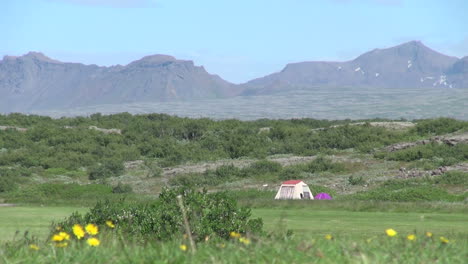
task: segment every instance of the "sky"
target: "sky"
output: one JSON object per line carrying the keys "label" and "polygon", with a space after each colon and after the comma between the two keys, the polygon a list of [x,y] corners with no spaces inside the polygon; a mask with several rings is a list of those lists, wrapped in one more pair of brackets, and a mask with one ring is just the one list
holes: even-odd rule
{"label": "sky", "polygon": [[184,60],[193,60],[195,65],[202,66],[210,73],[219,75],[224,79],[238,84],[281,70],[287,63],[318,60],[343,61],[350,60],[374,48],[386,48],[413,40],[422,41],[426,46],[445,54],[459,57],[468,56],[468,1],[464,0],[236,0],[23,0],[0,0],[0,57],[6,55],[19,56],[31,51],[38,51],[54,59],[66,62],[76,62],[106,66],[119,64],[123,65],[147,55],[158,54],[168,54]]}

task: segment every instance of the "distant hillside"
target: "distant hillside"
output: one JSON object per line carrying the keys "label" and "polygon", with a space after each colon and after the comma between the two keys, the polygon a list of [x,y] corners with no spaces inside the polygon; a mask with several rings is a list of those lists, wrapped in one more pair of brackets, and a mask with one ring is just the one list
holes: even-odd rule
{"label": "distant hillside", "polygon": [[40,53],[31,52],[23,56],[19,57],[6,56],[0,63],[0,112],[8,112],[47,109],[65,109],[71,107],[101,104],[114,104],[134,102],[158,102],[180,100],[187,100],[224,97],[236,94],[236,86],[225,81],[216,75],[211,75],[202,67],[194,66],[192,61],[177,60],[170,56],[160,55],[148,56],[124,66],[101,67],[76,63],[65,63],[51,59]]}
{"label": "distant hillside", "polygon": [[210,75],[202,66],[195,66],[192,61],[177,60],[173,57],[165,55],[148,56],[124,66],[102,67],[77,63],[66,63],[51,59],[40,53],[32,52],[20,57],[5,56],[0,62],[0,112],[28,112],[46,110],[65,110],[73,108],[101,105],[119,105],[124,104],[199,100],[231,97],[239,95],[263,95],[300,89],[313,90],[318,87],[325,88],[383,88],[387,89],[424,88],[446,89],[455,88],[468,88],[468,56],[461,59],[444,55],[432,50],[416,40],[392,48],[372,50],[351,61],[343,62],[304,62],[288,64],[282,71],[238,85],[227,82],[216,75]]}
{"label": "distant hillside", "polygon": [[468,88],[468,58],[459,59],[444,55],[434,51],[417,41],[412,41],[392,48],[373,50],[362,55],[351,61],[343,62],[303,62],[289,64],[280,72],[250,81],[243,85],[245,95],[269,94],[281,91],[297,89],[305,89],[313,87],[364,87],[387,88]]}

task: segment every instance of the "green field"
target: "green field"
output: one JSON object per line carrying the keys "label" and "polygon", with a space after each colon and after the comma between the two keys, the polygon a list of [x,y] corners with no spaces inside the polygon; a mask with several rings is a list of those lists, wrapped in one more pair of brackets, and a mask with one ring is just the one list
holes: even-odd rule
{"label": "green field", "polygon": [[[74,211],[85,212],[86,208],[70,207],[0,207],[0,234],[3,246],[0,252],[0,263],[427,263],[431,262],[444,263],[462,263],[466,260],[468,243],[467,214],[459,213],[436,213],[360,212],[353,212],[341,210],[312,210],[308,208],[261,208],[253,210],[253,216],[264,218],[266,230],[274,233],[266,237],[249,237],[249,243],[239,242],[236,238],[226,241],[214,239],[197,244],[198,250],[192,255],[189,242],[181,238],[173,241],[142,243],[131,242],[113,232],[100,234],[101,245],[97,248],[89,247],[85,241],[70,240],[70,245],[65,248],[56,248],[53,243],[46,241],[51,221],[59,221]],[[17,238],[11,240],[17,229],[22,233],[27,230],[40,237],[36,242],[39,248],[37,251],[29,248],[31,242]],[[383,231],[388,228],[394,228],[399,234],[394,237],[388,237]],[[416,234],[416,240],[410,241],[406,238],[410,234]],[[430,238],[425,236],[425,231],[431,231],[434,235]],[[444,244],[440,240],[441,235],[450,241]],[[287,229],[293,230],[293,236],[285,235]],[[182,244],[187,245],[188,250],[184,251],[179,248]],[[326,233],[332,235],[331,241],[325,238]]]}
{"label": "green field", "polygon": [[80,207],[0,207],[0,241],[7,241],[13,239],[17,231],[19,231],[18,236],[22,236],[26,230],[32,235],[45,239],[50,230],[50,226],[52,222],[61,220],[70,215],[71,213],[76,211],[80,212],[84,212],[88,209]]}
{"label": "green field", "polygon": [[[356,238],[367,238],[381,234],[388,228],[394,228],[404,234],[416,231],[421,232],[430,231],[436,234],[447,236],[453,235],[468,237],[468,214],[458,213],[408,213],[386,212],[352,212],[340,210],[311,210],[310,208],[276,209],[259,208],[261,209],[253,209],[253,216],[263,218],[266,231],[284,231],[279,229],[291,229],[297,234],[321,237],[326,234],[333,234],[337,236]],[[81,207],[2,207],[0,211],[0,241],[12,240],[17,230],[21,236],[26,230],[42,239],[46,239],[52,221],[59,221],[76,211],[83,213],[88,209]]]}
{"label": "green field", "polygon": [[336,236],[343,236],[357,238],[367,238],[381,234],[385,229],[390,228],[398,230],[402,233],[410,233],[415,231],[422,232],[429,231],[443,235],[458,233],[460,235],[468,236],[468,215],[461,213],[408,213],[386,212],[354,212],[338,210],[325,210],[315,211],[308,208],[296,208],[294,209],[254,209],[254,216],[263,218],[267,230],[273,231],[281,226],[292,230],[296,233],[318,236],[322,236],[326,234],[333,234]]}

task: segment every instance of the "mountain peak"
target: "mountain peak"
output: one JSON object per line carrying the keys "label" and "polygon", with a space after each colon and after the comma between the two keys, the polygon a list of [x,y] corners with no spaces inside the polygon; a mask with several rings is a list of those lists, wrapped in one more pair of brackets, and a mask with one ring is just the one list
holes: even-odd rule
{"label": "mountain peak", "polygon": [[42,61],[56,63],[61,63],[61,62],[50,58],[44,55],[43,53],[39,52],[37,52],[31,51],[26,54],[20,57],[23,58],[28,58],[37,60]]}
{"label": "mountain peak", "polygon": [[171,62],[176,61],[176,58],[172,56],[161,54],[154,54],[156,55],[151,55],[143,57],[140,61],[150,62],[157,63]]}

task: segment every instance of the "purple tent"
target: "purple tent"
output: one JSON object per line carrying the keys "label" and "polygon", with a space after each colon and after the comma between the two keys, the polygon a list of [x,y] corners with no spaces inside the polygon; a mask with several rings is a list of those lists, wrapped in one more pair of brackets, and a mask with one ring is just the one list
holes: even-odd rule
{"label": "purple tent", "polygon": [[316,197],[313,197],[317,200],[332,200],[332,197],[327,193],[320,193],[314,196]]}

